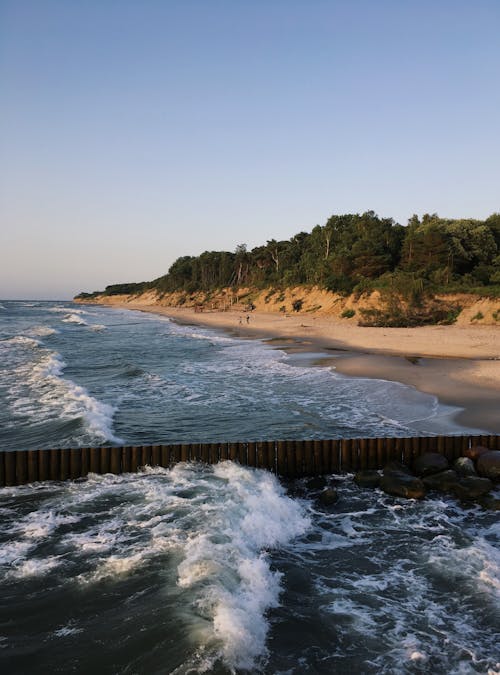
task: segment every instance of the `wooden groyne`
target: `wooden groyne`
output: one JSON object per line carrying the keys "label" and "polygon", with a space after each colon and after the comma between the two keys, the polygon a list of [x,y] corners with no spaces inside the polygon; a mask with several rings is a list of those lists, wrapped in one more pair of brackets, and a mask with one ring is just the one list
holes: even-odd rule
{"label": "wooden groyne", "polygon": [[293,478],[334,473],[345,473],[366,469],[381,469],[388,461],[395,460],[411,465],[413,458],[430,451],[442,453],[450,461],[463,455],[467,448],[477,445],[500,451],[500,435],[467,436],[447,436],[392,438],[369,438],[309,440],[284,440],[274,441],[207,443],[61,449],[23,450],[0,452],[0,487],[20,485],[33,482],[50,480],[59,481],[82,478],[91,473],[104,474],[108,473],[117,474],[135,472],[145,466],[171,467],[180,462],[201,462],[213,464],[226,460],[231,460],[246,466],[270,470],[280,476]]}

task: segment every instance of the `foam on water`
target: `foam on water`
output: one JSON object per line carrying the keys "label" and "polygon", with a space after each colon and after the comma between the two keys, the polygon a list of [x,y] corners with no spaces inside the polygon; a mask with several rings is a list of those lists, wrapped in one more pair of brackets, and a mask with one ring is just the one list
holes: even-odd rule
{"label": "foam on water", "polygon": [[74,312],[70,314],[65,315],[67,316],[60,320],[65,323],[70,323],[80,325],[87,325],[87,322],[81,317],[81,313],[78,313]]}
{"label": "foam on water", "polygon": [[[41,505],[7,526],[0,547],[0,576],[21,581],[37,576],[60,575],[59,585],[73,584],[100,594],[104,584],[114,584],[154,564],[172,575],[178,586],[175,604],[164,611],[178,613],[189,628],[192,651],[179,672],[200,672],[222,662],[231,670],[254,668],[266,658],[266,639],[269,628],[267,611],[278,604],[281,590],[281,572],[272,570],[268,550],[285,545],[308,530],[310,523],[301,505],[287,497],[279,483],[271,474],[226,462],[214,467],[178,465],[171,470],[151,469],[141,475],[109,476],[90,476],[88,483],[40,487],[38,494]],[[29,487],[7,489],[10,499],[26,494]]]}
{"label": "foam on water", "polygon": [[5,356],[5,362],[11,366],[0,373],[0,384],[6,388],[6,397],[12,417],[5,423],[7,428],[25,424],[41,423],[53,420],[83,420],[87,434],[96,440],[121,443],[121,439],[114,434],[112,426],[116,408],[91,396],[86,388],[62,376],[66,365],[59,353],[45,348],[39,340],[22,335],[0,342],[0,348]]}

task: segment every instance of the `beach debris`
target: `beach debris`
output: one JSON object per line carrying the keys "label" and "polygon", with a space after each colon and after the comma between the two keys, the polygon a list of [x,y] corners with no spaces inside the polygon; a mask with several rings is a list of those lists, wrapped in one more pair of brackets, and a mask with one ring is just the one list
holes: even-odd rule
{"label": "beach debris", "polygon": [[481,476],[496,482],[500,482],[500,450],[490,450],[487,452],[481,454],[477,462],[477,473]]}
{"label": "beach debris", "polygon": [[413,463],[413,469],[414,473],[421,477],[426,476],[444,471],[448,469],[449,465],[448,461],[444,455],[434,452],[427,452],[417,457]]}

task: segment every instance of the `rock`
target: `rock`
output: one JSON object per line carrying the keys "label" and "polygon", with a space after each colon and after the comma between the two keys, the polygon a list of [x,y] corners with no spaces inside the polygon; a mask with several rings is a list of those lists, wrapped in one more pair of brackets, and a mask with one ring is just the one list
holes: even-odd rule
{"label": "rock", "polygon": [[484,508],[488,510],[496,511],[500,511],[500,499],[490,495],[486,495],[477,499],[477,502]]}
{"label": "rock", "polygon": [[491,450],[481,454],[477,462],[476,468],[479,475],[496,482],[500,481],[500,450]]}
{"label": "rock", "polygon": [[468,476],[460,479],[458,483],[453,488],[453,492],[460,500],[474,500],[487,494],[492,489],[493,485],[489,479],[485,478]]}
{"label": "rock", "polygon": [[474,446],[465,450],[464,455],[469,458],[473,461],[476,462],[482,454],[490,451],[489,448],[482,446]]}
{"label": "rock", "polygon": [[465,457],[460,457],[454,461],[453,467],[459,476],[478,476],[475,468],[474,463],[471,458]]}
{"label": "rock", "polygon": [[413,475],[410,470],[406,465],[394,460],[389,462],[384,466],[383,471],[383,475],[389,475],[395,473],[397,474],[402,473],[409,475]]}
{"label": "rock", "polygon": [[335,503],[338,499],[338,495],[337,491],[333,488],[326,488],[320,493],[319,498],[320,503],[325,506],[329,506]]}
{"label": "rock", "polygon": [[318,477],[314,477],[307,481],[307,488],[310,490],[317,490],[325,488],[327,485],[327,481],[325,477],[323,476],[316,476]]}
{"label": "rock", "polygon": [[358,486],[366,488],[376,488],[380,486],[381,477],[377,470],[363,470],[356,473],[354,477],[354,480]]}
{"label": "rock", "polygon": [[431,490],[435,490],[443,492],[448,492],[453,491],[453,487],[459,482],[459,477],[456,471],[450,469],[445,471],[427,476],[422,479],[422,481],[427,489]]}
{"label": "rock", "polygon": [[420,499],[425,496],[425,488],[424,483],[420,479],[405,472],[391,472],[382,476],[380,484],[381,489],[386,493],[395,496],[407,498]]}
{"label": "rock", "polygon": [[449,468],[449,463],[445,456],[434,452],[427,452],[417,457],[413,463],[413,472],[422,477],[445,471]]}

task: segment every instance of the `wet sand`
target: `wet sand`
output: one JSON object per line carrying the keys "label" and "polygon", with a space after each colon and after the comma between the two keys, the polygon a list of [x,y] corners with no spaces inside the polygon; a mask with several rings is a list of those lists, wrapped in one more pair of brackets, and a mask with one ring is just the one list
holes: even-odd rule
{"label": "wet sand", "polygon": [[218,328],[229,332],[235,336],[268,340],[277,347],[323,354],[329,359],[325,363],[345,375],[389,380],[411,385],[423,392],[437,396],[440,402],[461,408],[455,419],[460,425],[480,429],[489,433],[500,433],[500,326],[428,326],[416,328],[366,328],[330,317],[299,314],[295,315],[261,312],[244,313],[235,311],[220,312],[216,311],[196,312],[192,309],[130,303],[119,303],[114,306],[165,315],[181,323]]}

